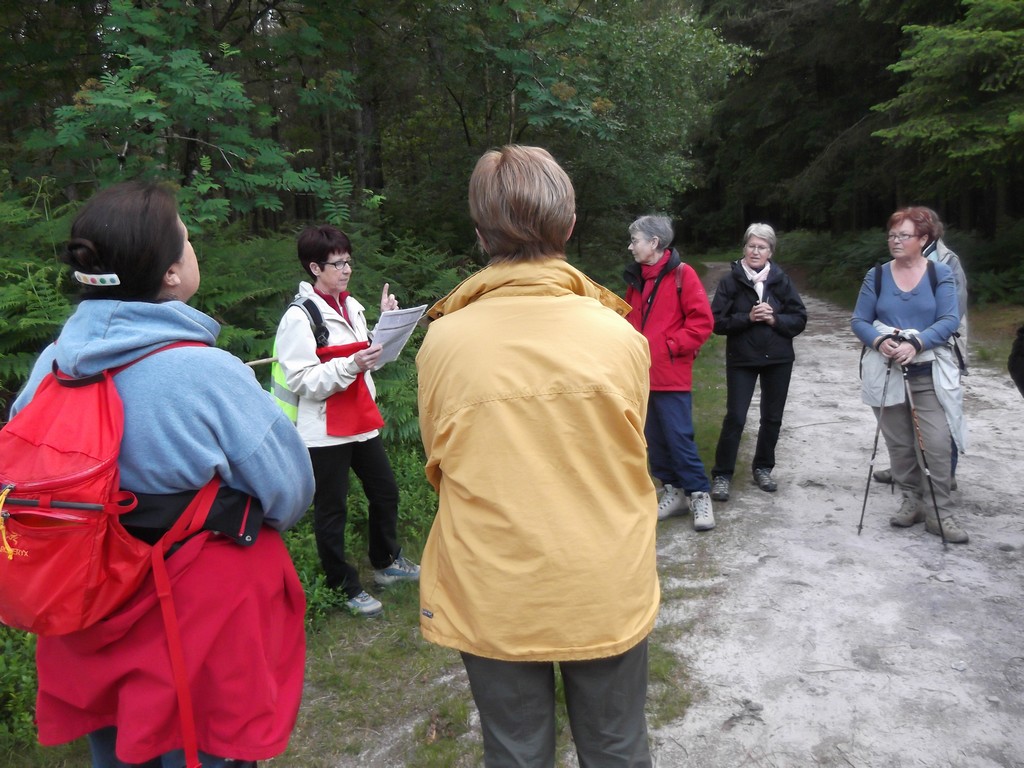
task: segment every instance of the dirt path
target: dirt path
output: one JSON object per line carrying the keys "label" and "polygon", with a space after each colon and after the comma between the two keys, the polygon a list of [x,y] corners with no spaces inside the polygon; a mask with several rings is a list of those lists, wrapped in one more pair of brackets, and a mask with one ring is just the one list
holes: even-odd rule
{"label": "dirt path", "polygon": [[[965,397],[971,444],[958,469],[960,522],[972,541],[946,549],[919,524],[911,529],[891,529],[887,519],[898,505],[886,486],[872,484],[862,535],[857,534],[875,426],[870,409],[860,403],[857,376],[858,345],[848,328],[848,311],[808,298],[809,326],[797,340],[797,362],[778,452],[778,493],[763,493],[738,471],[731,501],[716,504],[717,529],[697,536],[686,517],[664,523],[659,536],[659,558],[711,563],[709,575],[696,581],[663,580],[664,591],[687,586],[690,597],[664,601],[658,626],[679,625],[678,652],[690,666],[699,691],[684,719],[652,733],[658,767],[736,768],[740,766],[953,767],[1024,766],[1024,634],[1024,521],[1020,514],[1021,436],[1024,432],[1024,402],[1004,371],[976,367],[967,380]],[[751,410],[740,461],[749,461],[757,410]],[[875,468],[888,466],[883,440]],[[691,589],[700,588],[708,597],[694,601]],[[707,277],[715,285],[721,265]]]}

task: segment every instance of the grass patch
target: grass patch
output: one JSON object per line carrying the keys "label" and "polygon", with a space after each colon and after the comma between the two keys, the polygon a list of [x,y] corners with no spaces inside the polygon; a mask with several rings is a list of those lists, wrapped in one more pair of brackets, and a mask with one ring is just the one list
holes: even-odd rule
{"label": "grass patch", "polygon": [[304,700],[292,743],[281,760],[282,764],[327,768],[357,756],[379,759],[382,764],[429,766],[469,765],[477,746],[463,738],[468,733],[471,699],[458,653],[422,641],[418,627],[418,587],[413,584],[400,584],[375,592],[386,608],[382,617],[372,619],[354,618],[341,608],[329,613],[309,636]]}
{"label": "grass patch", "polygon": [[979,363],[995,366],[1004,371],[1017,328],[1024,324],[1024,307],[1017,305],[995,304],[984,304],[970,309],[968,314],[970,363]]}
{"label": "grass patch", "polygon": [[696,693],[689,668],[672,647],[677,643],[679,634],[691,632],[692,624],[655,629],[649,640],[649,681],[647,711],[649,728],[660,728],[683,717],[693,702]]}

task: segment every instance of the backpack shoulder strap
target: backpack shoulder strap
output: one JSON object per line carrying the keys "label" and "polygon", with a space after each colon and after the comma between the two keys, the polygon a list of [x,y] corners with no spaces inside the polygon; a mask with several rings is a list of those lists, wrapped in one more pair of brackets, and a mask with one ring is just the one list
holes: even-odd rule
{"label": "backpack shoulder strap", "polygon": [[934,260],[927,259],[927,272],[932,292],[934,294],[937,288],[937,273]]}
{"label": "backpack shoulder strap", "polygon": [[153,350],[136,359],[91,376],[80,378],[70,378],[59,370],[56,360],[52,362],[52,372],[59,385],[70,388],[86,386],[98,382],[107,374],[113,376],[134,365],[142,360],[160,352],[178,347],[199,346],[210,346],[206,343],[195,341],[178,341]]}
{"label": "backpack shoulder strap", "polygon": [[681,296],[682,286],[682,275],[685,264],[686,263],[682,262],[674,269],[677,296]]}
{"label": "backpack shoulder strap", "polygon": [[201,346],[210,346],[204,342],[192,341],[180,341],[168,344],[151,351],[130,362],[109,370],[111,374],[116,374],[133,365],[155,354],[175,348]]}
{"label": "backpack shoulder strap", "polygon": [[327,346],[329,335],[321,312],[313,299],[307,298],[294,300],[289,306],[297,306],[305,313],[308,319],[316,341],[317,348]]}
{"label": "backpack shoulder strap", "polygon": [[881,293],[882,271],[882,263],[877,261],[874,270],[874,284],[876,299]]}

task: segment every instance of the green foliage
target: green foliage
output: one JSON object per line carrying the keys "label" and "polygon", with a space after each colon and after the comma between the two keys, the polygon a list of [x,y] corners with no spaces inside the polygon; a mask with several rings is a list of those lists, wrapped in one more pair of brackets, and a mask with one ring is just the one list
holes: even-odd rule
{"label": "green foliage", "polygon": [[920,148],[925,167],[923,171],[929,180],[953,188],[989,183],[993,176],[1009,166],[1020,166],[1024,156],[1024,73],[1020,63],[1024,56],[1024,4],[1016,0],[963,0],[964,17],[944,25],[909,24],[903,28],[912,41],[903,51],[900,60],[889,67],[893,72],[906,76],[897,96],[874,107],[892,117],[893,124],[875,133],[897,147],[910,146]]}
{"label": "green foliage", "polygon": [[215,56],[188,46],[198,26],[197,9],[166,1],[144,8],[124,0],[112,0],[100,34],[109,57],[106,67],[82,84],[72,103],[55,109],[53,131],[38,131],[29,146],[37,150],[54,151],[58,160],[67,163],[88,182],[102,185],[124,178],[158,178],[177,182],[188,191],[180,199],[184,212],[198,228],[226,219],[230,212],[241,216],[258,211],[281,211],[283,191],[323,195],[328,187],[314,169],[293,170],[294,156],[267,135],[276,120],[267,106],[250,100],[241,81],[223,67],[238,51],[222,43]]}
{"label": "green foliage", "polygon": [[34,660],[36,636],[0,625],[0,754],[3,754],[5,745],[19,742],[29,744],[36,738],[33,717],[37,680]]}
{"label": "green foliage", "polygon": [[715,109],[713,129],[698,155],[706,162],[705,188],[683,198],[689,237],[713,245],[735,242],[749,222],[767,220],[778,228],[802,227],[817,228],[863,226],[849,221],[856,216],[873,218],[872,205],[894,185],[893,159],[878,157],[882,146],[870,134],[884,123],[869,107],[893,93],[892,78],[884,74],[899,41],[899,30],[889,21],[864,18],[857,3],[826,0],[776,0],[770,1],[704,2],[710,21],[721,26],[725,38],[757,50],[748,71],[733,78]]}
{"label": "green foliage", "polygon": [[993,239],[984,239],[969,233],[950,233],[945,239],[960,257],[968,277],[970,300],[972,304],[1010,304],[1024,307],[1024,261],[1016,258],[1007,258],[1007,254],[1015,254],[1019,249],[1019,244],[1024,236],[1024,219],[1006,223]]}
{"label": "green foliage", "polygon": [[56,338],[63,323],[71,311],[70,305],[61,289],[64,279],[63,271],[55,265],[39,265],[23,258],[11,258],[0,265],[0,321],[5,329],[0,346],[0,389],[7,393],[14,392],[27,377],[36,356],[41,349]]}

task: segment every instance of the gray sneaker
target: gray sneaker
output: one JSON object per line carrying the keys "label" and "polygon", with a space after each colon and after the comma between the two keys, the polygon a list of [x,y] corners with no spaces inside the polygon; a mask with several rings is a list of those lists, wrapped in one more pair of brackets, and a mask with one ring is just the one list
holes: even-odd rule
{"label": "gray sneaker", "polygon": [[753,470],[753,477],[755,482],[762,491],[769,492],[775,492],[777,489],[777,484],[771,476],[771,470],[766,468],[758,468]]}
{"label": "gray sneaker", "polygon": [[383,607],[380,601],[370,595],[364,590],[357,595],[347,600],[345,604],[346,608],[355,616],[368,618],[377,616],[382,613]]}
{"label": "gray sneaker", "polygon": [[691,510],[693,515],[693,522],[694,530],[699,531],[705,531],[715,528],[715,522],[711,497],[708,492],[694,492],[689,497]]}
{"label": "gray sneaker", "polygon": [[883,484],[893,484],[893,478],[891,469],[880,469],[882,470],[877,470],[872,473],[873,479],[877,482]]}
{"label": "gray sneaker", "polygon": [[713,476],[710,496],[714,501],[728,501],[730,493],[730,478],[722,475]]}
{"label": "gray sneaker", "polygon": [[387,586],[400,581],[419,581],[420,567],[400,554],[395,559],[387,568],[374,570],[374,582],[379,586]]}

